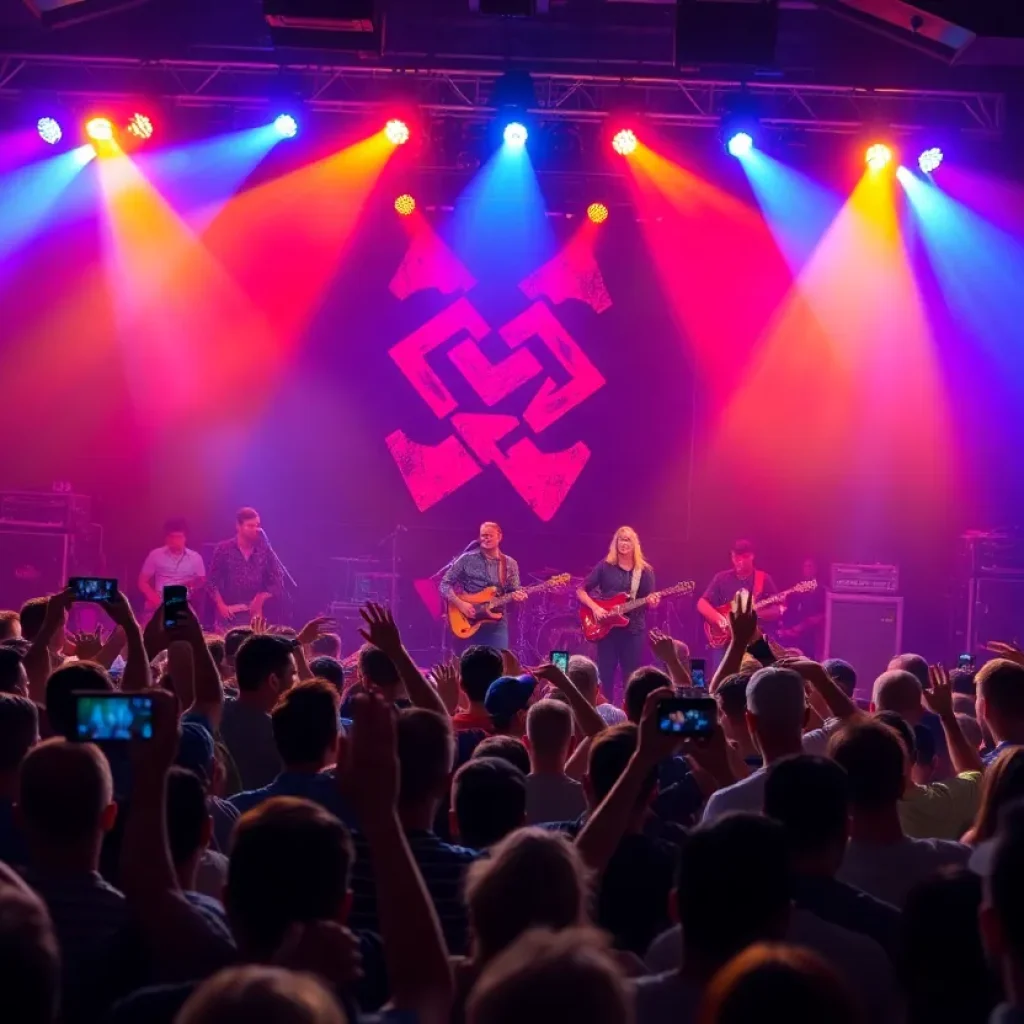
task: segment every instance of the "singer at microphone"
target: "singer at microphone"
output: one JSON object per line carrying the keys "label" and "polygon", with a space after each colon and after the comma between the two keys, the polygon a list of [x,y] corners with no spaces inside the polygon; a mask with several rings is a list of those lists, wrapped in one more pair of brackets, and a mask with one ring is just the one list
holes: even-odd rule
{"label": "singer at microphone", "polygon": [[207,580],[207,588],[217,611],[217,626],[223,630],[248,623],[253,618],[263,616],[265,602],[282,594],[284,583],[284,571],[280,561],[268,542],[262,530],[259,514],[254,508],[244,507],[236,513],[236,535],[215,545]]}

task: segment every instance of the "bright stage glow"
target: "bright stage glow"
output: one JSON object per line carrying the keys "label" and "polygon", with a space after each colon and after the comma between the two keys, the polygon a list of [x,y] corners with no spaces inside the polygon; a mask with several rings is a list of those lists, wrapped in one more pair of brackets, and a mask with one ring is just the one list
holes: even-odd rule
{"label": "bright stage glow", "polygon": [[874,171],[880,171],[889,165],[893,158],[892,150],[885,144],[877,143],[870,146],[867,150],[865,156],[865,160],[868,167]]}
{"label": "bright stage glow", "polygon": [[298,131],[298,124],[295,118],[288,114],[282,114],[277,116],[274,122],[274,127],[281,138],[292,138],[296,136]]}
{"label": "bright stage glow", "polygon": [[740,131],[734,134],[728,139],[727,145],[727,149],[730,154],[735,157],[741,157],[750,153],[754,145],[752,136],[749,133]]}
{"label": "bright stage glow", "polygon": [[51,117],[41,117],[37,123],[37,128],[40,138],[45,142],[52,145],[60,141],[62,137],[62,130],[58,121]]}
{"label": "bright stage glow", "polygon": [[936,171],[943,161],[944,157],[943,151],[938,146],[924,150],[920,155],[918,161],[920,169],[923,173],[930,174]]}
{"label": "bright stage glow", "polygon": [[113,124],[109,119],[102,117],[97,117],[88,121],[85,128],[87,136],[95,141],[102,142],[112,141],[113,137]]}
{"label": "bright stage glow", "polygon": [[403,194],[396,199],[394,205],[396,211],[402,216],[409,216],[416,210],[416,202],[412,195],[408,194]]}
{"label": "bright stage glow", "polygon": [[147,115],[137,112],[135,112],[128,123],[127,129],[129,133],[139,139],[144,140],[151,138],[154,132],[154,126],[152,121]]}
{"label": "bright stage glow", "polygon": [[518,122],[511,122],[505,128],[503,134],[504,142],[511,147],[519,148],[524,146],[528,137],[528,133],[526,127],[522,124]]}
{"label": "bright stage glow", "polygon": [[595,224],[602,224],[609,218],[609,209],[604,203],[596,202],[589,205],[587,209],[587,215],[590,221]]}
{"label": "bright stage glow", "polygon": [[393,119],[388,121],[385,127],[385,134],[389,142],[396,146],[405,144],[410,139],[410,130],[408,125],[404,121],[397,119]]}
{"label": "bright stage glow", "polygon": [[636,135],[631,129],[624,129],[617,132],[612,139],[612,147],[616,153],[623,156],[628,156],[636,151],[638,144],[638,140]]}

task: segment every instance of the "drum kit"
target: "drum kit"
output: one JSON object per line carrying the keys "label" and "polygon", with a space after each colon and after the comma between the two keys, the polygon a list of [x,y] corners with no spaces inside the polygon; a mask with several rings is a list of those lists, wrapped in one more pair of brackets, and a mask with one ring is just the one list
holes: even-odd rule
{"label": "drum kit", "polygon": [[[584,639],[579,618],[579,602],[575,593],[583,584],[585,577],[574,575],[565,586],[541,593],[534,600],[524,603],[518,611],[518,650],[538,664],[545,662],[551,651],[556,650],[596,658],[596,646]],[[546,567],[530,574],[531,579],[541,581],[557,574],[558,570]]]}

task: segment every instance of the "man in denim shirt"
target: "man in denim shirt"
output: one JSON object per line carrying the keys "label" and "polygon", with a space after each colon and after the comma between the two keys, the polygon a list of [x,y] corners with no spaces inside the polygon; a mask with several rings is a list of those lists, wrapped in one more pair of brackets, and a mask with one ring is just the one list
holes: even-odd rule
{"label": "man in denim shirt", "polygon": [[[527,595],[521,588],[519,566],[514,559],[503,554],[500,549],[502,533],[497,523],[485,522],[481,526],[477,545],[454,560],[446,571],[439,588],[444,599],[471,618],[475,607],[461,598],[461,594],[473,594],[492,586],[496,587],[498,594],[514,594],[516,600],[525,600]],[[484,622],[469,642],[474,644],[490,646],[500,650],[509,648],[508,621],[503,613],[501,620]]]}

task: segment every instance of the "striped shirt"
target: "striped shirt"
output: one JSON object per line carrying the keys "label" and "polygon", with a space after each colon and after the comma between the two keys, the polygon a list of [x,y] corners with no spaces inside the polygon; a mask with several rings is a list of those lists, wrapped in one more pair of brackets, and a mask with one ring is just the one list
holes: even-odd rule
{"label": "striped shirt", "polygon": [[[445,843],[431,831],[406,831],[406,838],[437,912],[450,955],[466,954],[468,942],[468,917],[464,897],[464,879],[468,866],[481,856],[477,851]],[[379,932],[376,907],[376,891],[368,843],[362,835],[355,834],[356,857],[352,872],[353,903],[348,925],[352,930]]]}

